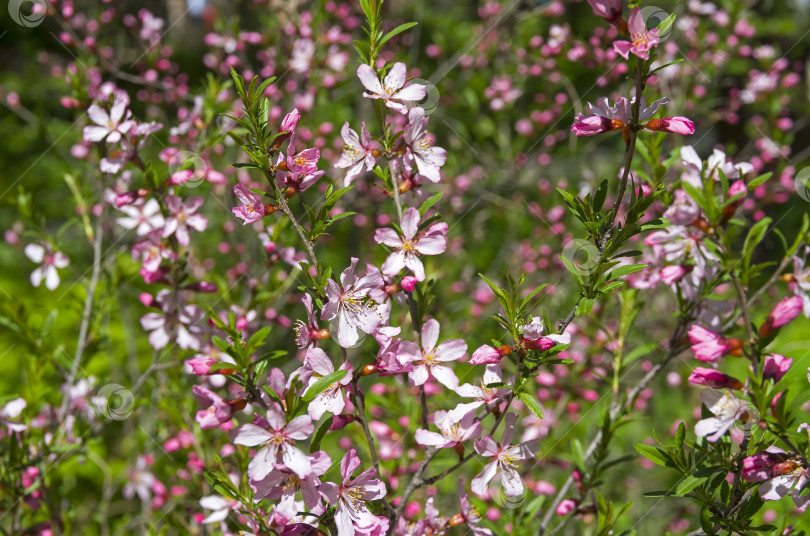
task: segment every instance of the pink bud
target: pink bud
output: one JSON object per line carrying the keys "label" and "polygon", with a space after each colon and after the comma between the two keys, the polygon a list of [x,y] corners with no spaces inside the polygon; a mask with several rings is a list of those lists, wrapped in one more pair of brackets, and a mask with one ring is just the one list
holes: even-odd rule
{"label": "pink bud", "polygon": [[765,379],[771,379],[775,382],[780,381],[788,371],[793,362],[793,359],[785,357],[779,354],[769,354],[764,361],[763,375]]}
{"label": "pink bud", "polygon": [[565,499],[561,501],[556,510],[557,515],[562,516],[566,515],[572,512],[576,508],[577,504],[575,500],[571,499]]}
{"label": "pink bud", "polygon": [[404,276],[400,283],[401,288],[407,292],[411,293],[413,292],[418,281],[416,277],[412,276]]}
{"label": "pink bud", "polygon": [[743,385],[739,380],[714,369],[710,369],[702,367],[696,367],[688,378],[690,382],[696,385],[701,385],[716,389],[740,389]]}
{"label": "pink bud", "polygon": [[777,329],[793,321],[803,310],[803,301],[801,297],[797,296],[784,299],[778,303],[759,330],[761,336],[770,336]]}
{"label": "pink bud", "polygon": [[501,356],[498,350],[488,345],[483,345],[473,352],[471,359],[467,362],[470,364],[494,364],[500,362]]}
{"label": "pink bud", "polygon": [[664,283],[669,285],[673,284],[681,279],[687,272],[686,267],[679,265],[671,265],[665,267],[660,271],[660,275],[661,279]]}
{"label": "pink bud", "polygon": [[152,295],[148,293],[142,293],[138,296],[140,301],[144,306],[149,307],[154,303],[154,299]]}

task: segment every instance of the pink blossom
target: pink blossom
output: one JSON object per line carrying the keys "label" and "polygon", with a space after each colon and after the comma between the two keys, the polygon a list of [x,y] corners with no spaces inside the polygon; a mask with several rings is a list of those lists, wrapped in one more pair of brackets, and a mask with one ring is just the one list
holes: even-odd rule
{"label": "pink blossom", "polygon": [[659,40],[658,29],[647,30],[646,23],[639,7],[631,10],[628,22],[628,28],[630,36],[630,41],[624,40],[620,40],[614,41],[613,46],[614,50],[625,59],[629,59],[629,54],[632,53],[642,59],[649,60],[649,51],[659,44]]}
{"label": "pink blossom", "polygon": [[330,279],[327,283],[326,290],[328,301],[324,306],[321,313],[321,318],[325,320],[337,320],[336,339],[343,348],[354,346],[359,340],[358,328],[369,335],[376,328],[387,321],[388,307],[384,304],[379,306],[367,298],[371,289],[381,287],[383,282],[379,272],[369,273],[360,279],[356,277],[357,258],[352,258],[350,266],[344,270],[340,277],[341,285]]}
{"label": "pink blossom", "polygon": [[457,485],[457,493],[460,505],[460,514],[456,514],[461,518],[457,521],[455,516],[451,519],[450,524],[452,526],[463,523],[466,524],[474,536],[493,536],[492,530],[479,526],[482,518],[475,506],[470,503],[469,498],[465,490],[463,479],[459,479]]}
{"label": "pink blossom", "polygon": [[[697,359],[703,362],[713,363],[718,361],[725,355],[736,349],[736,345],[718,334],[697,325],[692,325],[688,333],[689,338],[692,343],[692,349]],[[736,338],[730,341],[736,342]]]}
{"label": "pink blossom", "polygon": [[196,419],[202,429],[216,428],[232,420],[234,412],[234,407],[220,396],[210,390],[195,384],[192,388],[193,393],[204,401],[210,404],[208,408],[197,412]]}
{"label": "pink blossom", "polygon": [[471,482],[471,489],[477,495],[482,496],[486,495],[488,483],[499,474],[504,493],[508,497],[519,496],[525,488],[517,468],[516,461],[532,458],[537,448],[535,441],[511,445],[514,434],[514,425],[518,415],[514,413],[508,413],[504,419],[504,430],[499,446],[491,436],[485,436],[474,444],[475,450],[479,455],[494,458]]}
{"label": "pink blossom", "polygon": [[689,376],[690,383],[706,386],[715,389],[740,389],[744,386],[739,380],[714,369],[700,367],[696,367]]}
{"label": "pink blossom", "polygon": [[299,510],[295,504],[295,495],[301,491],[305,507],[312,510],[321,505],[321,495],[317,489],[322,485],[318,477],[325,474],[331,466],[331,461],[328,455],[321,450],[307,455],[312,470],[306,477],[302,478],[285,466],[279,466],[277,470],[270,472],[264,479],[256,481],[251,480],[250,484],[254,491],[256,499],[266,498],[278,502],[275,509],[284,516],[290,519],[296,516]]}
{"label": "pink blossom", "polygon": [[[695,427],[695,434],[700,437],[705,437],[710,442],[717,442],[738,419],[744,419],[751,420],[747,409],[748,403],[735,397],[729,393],[724,393],[710,389],[701,390],[700,396],[702,401],[714,416],[699,421]],[[754,424],[748,421],[748,425]]]}
{"label": "pink blossom", "polygon": [[145,202],[141,201],[132,204],[124,206],[119,209],[127,215],[116,220],[117,224],[126,229],[135,229],[138,236],[143,236],[155,230],[161,230],[164,226],[165,222],[160,205],[157,200],[152,198]]}
{"label": "pink blossom", "polygon": [[401,221],[403,236],[390,228],[378,229],[375,234],[374,239],[377,243],[387,245],[395,250],[388,258],[382,266],[382,273],[390,277],[396,276],[405,267],[411,270],[418,281],[423,281],[425,277],[424,267],[418,255],[437,255],[443,253],[446,248],[446,231],[438,230],[433,232],[429,229],[416,238],[421,217],[417,208],[411,207],[404,214]]}
{"label": "pink blossom", "polygon": [[773,380],[775,383],[780,381],[789,370],[793,362],[793,359],[785,357],[779,354],[770,354],[765,357],[763,368],[763,378]]}
{"label": "pink blossom", "polygon": [[90,142],[98,142],[106,139],[106,143],[116,143],[121,140],[123,134],[126,134],[135,123],[129,119],[131,113],[127,108],[130,99],[125,91],[114,91],[113,103],[109,114],[101,107],[95,104],[91,105],[88,109],[88,116],[95,125],[85,127],[83,131],[83,140]]}
{"label": "pink blossom", "polygon": [[[348,371],[345,377],[338,382],[334,382],[312,400],[308,407],[308,413],[311,418],[316,421],[320,419],[324,413],[328,411],[334,415],[338,415],[344,410],[345,404],[343,391],[352,379],[352,368],[348,362],[344,362],[339,369]],[[321,378],[335,372],[334,366],[324,351],[319,348],[309,348],[306,353],[304,360],[304,366],[300,371],[303,381],[308,389]]]}
{"label": "pink blossom", "polygon": [[200,499],[200,506],[205,509],[213,511],[200,522],[204,524],[217,523],[224,521],[227,517],[230,511],[239,509],[240,503],[234,500],[215,495],[205,496]]}
{"label": "pink blossom", "polygon": [[367,130],[364,123],[362,123],[360,136],[350,127],[347,121],[341,129],[341,135],[344,141],[344,147],[339,161],[333,166],[337,168],[349,168],[344,179],[344,186],[349,186],[358,175],[362,174],[364,165],[366,171],[372,171],[376,162],[371,145],[372,141],[371,136]]}
{"label": "pink blossom", "polygon": [[315,429],[309,415],[303,415],[293,418],[290,422],[286,422],[284,412],[278,404],[271,403],[267,411],[267,420],[263,419],[257,415],[253,424],[248,423],[239,427],[232,443],[251,447],[262,446],[248,465],[248,476],[255,481],[261,481],[272,471],[278,469],[277,465],[282,464],[301,478],[305,478],[312,471],[310,459],[295,446],[295,442],[307,439]]}
{"label": "pink blossom", "polygon": [[296,340],[296,344],[301,348],[312,347],[316,346],[318,340],[329,336],[328,330],[320,330],[313,308],[312,297],[308,294],[304,294],[301,301],[303,302],[307,313],[307,322],[305,323],[299,319],[295,324]]}
{"label": "pink blossom", "polygon": [[760,328],[759,332],[761,336],[766,337],[771,335],[777,330],[793,321],[803,311],[803,302],[801,297],[796,296],[785,298],[776,305]]}
{"label": "pink blossom", "polygon": [[232,213],[239,218],[243,220],[245,225],[259,221],[265,216],[265,208],[261,196],[248,190],[244,185],[236,184],[233,189],[235,195],[242,204],[242,206],[232,208]]}
{"label": "pink blossom", "polygon": [[418,101],[424,98],[426,94],[425,86],[421,84],[414,84],[404,87],[406,80],[406,67],[404,63],[397,62],[392,67],[382,82],[372,67],[365,64],[358,66],[357,75],[363,85],[368,91],[363,93],[364,97],[375,99],[383,99],[386,106],[402,114],[407,113],[407,106],[403,103]]}
{"label": "pink blossom", "polygon": [[408,150],[408,155],[414,159],[420,175],[434,183],[440,182],[439,169],[445,164],[447,156],[446,150],[440,147],[432,146],[431,140],[428,136],[427,125],[429,118],[425,116],[425,110],[420,107],[413,107],[409,113],[409,122],[404,130],[403,139]]}
{"label": "pink blossom", "polygon": [[419,282],[417,278],[412,276],[404,276],[400,282],[400,286],[405,292],[412,293],[415,289],[417,283]]}
{"label": "pink blossom", "polygon": [[[595,14],[615,25],[622,19],[622,0],[588,0]],[[621,21],[624,22],[626,28],[626,22]]]}
{"label": "pink blossom", "polygon": [[772,445],[766,451],[743,460],[743,477],[748,481],[756,481],[765,480],[759,487],[760,498],[765,501],[778,500],[787,495],[791,496],[798,511],[803,513],[810,503],[810,495],[802,493],[808,482],[807,469],[803,467],[801,460],[792,458],[784,451]]}
{"label": "pink blossom", "polygon": [[290,138],[286,159],[287,171],[297,174],[304,175],[310,175],[314,174],[318,171],[317,164],[320,157],[320,152],[318,148],[308,148],[303,150],[298,153],[294,152],[295,137],[293,134]]}
{"label": "pink blossom", "polygon": [[417,443],[424,446],[434,446],[440,448],[451,448],[468,440],[479,436],[481,432],[481,423],[476,418],[476,409],[480,404],[473,403],[469,404],[463,404],[451,411],[436,411],[433,422],[440,432],[438,433],[423,429],[417,429],[414,436]]}
{"label": "pink blossom", "polygon": [[695,133],[695,124],[686,117],[678,116],[659,119],[652,119],[643,125],[644,128],[655,131],[660,131],[684,135],[690,135]]}
{"label": "pink blossom", "polygon": [[11,432],[21,432],[28,429],[27,425],[17,422],[16,420],[21,414],[27,405],[26,400],[20,397],[9,401],[0,410],[0,425],[5,426]]}
{"label": "pink blossom", "polygon": [[374,478],[376,471],[372,468],[362,473],[354,479],[350,479],[352,474],[359,466],[361,462],[355,449],[350,449],[341,462],[340,470],[343,482],[339,485],[328,483],[322,484],[320,491],[326,496],[329,504],[336,505],[335,520],[339,536],[381,536],[387,533],[389,525],[388,517],[374,515],[366,505],[366,501],[382,499],[386,494],[386,486],[379,480]]}
{"label": "pink blossom", "polygon": [[166,204],[171,216],[166,220],[162,235],[164,238],[175,234],[177,239],[178,244],[185,247],[189,245],[189,234],[188,229],[191,228],[201,232],[205,230],[207,226],[207,219],[201,215],[196,213],[203,203],[203,199],[197,196],[188,198],[185,202],[179,197],[174,195],[169,195],[166,199]]}
{"label": "pink blossom", "polygon": [[497,405],[498,403],[510,391],[502,387],[495,387],[489,388],[487,385],[503,382],[501,367],[496,364],[488,364],[485,369],[482,379],[478,385],[472,384],[465,384],[461,385],[456,389],[456,393],[461,396],[467,398],[474,398],[476,406],[487,404],[491,408]]}
{"label": "pink blossom", "polygon": [[143,329],[150,331],[149,342],[157,350],[164,348],[173,337],[177,345],[184,349],[192,349],[199,350],[201,343],[199,336],[201,332],[199,324],[203,317],[202,309],[195,305],[179,305],[178,311],[176,302],[173,298],[169,289],[159,291],[156,298],[157,305],[163,313],[146,313],[140,320]]}
{"label": "pink blossom", "polygon": [[558,504],[556,511],[557,515],[562,516],[567,515],[576,509],[577,505],[576,501],[572,499],[564,499]]}
{"label": "pink blossom", "polygon": [[468,363],[476,365],[479,364],[495,364],[499,363],[502,356],[498,350],[488,345],[483,345],[474,351]]}
{"label": "pink blossom", "polygon": [[440,323],[434,319],[430,319],[423,324],[421,331],[421,348],[413,342],[402,342],[400,349],[399,358],[404,362],[412,364],[414,368],[408,374],[409,380],[413,385],[422,386],[431,376],[448,388],[454,390],[458,388],[459,384],[458,380],[452,369],[443,363],[458,360],[466,354],[467,344],[461,339],[448,340],[437,345],[439,339]]}
{"label": "pink blossom", "polygon": [[30,275],[31,284],[35,287],[39,287],[44,278],[46,287],[50,290],[54,290],[58,287],[60,280],[57,270],[69,266],[69,258],[63,253],[58,251],[54,251],[51,245],[43,242],[42,244],[30,244],[25,247],[24,253],[32,262],[40,264]]}

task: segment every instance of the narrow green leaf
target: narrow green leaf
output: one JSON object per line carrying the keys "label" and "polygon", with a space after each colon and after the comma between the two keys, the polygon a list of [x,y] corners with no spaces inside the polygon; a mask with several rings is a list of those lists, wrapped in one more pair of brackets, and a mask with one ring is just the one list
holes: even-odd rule
{"label": "narrow green leaf", "polygon": [[541,419],[544,417],[543,409],[533,395],[527,392],[522,392],[518,395],[520,399],[534,415]]}
{"label": "narrow green leaf", "polygon": [[348,374],[348,370],[342,369],[343,370],[338,370],[323,377],[318,380],[307,389],[302,398],[306,403],[310,403],[315,397],[323,392],[333,384],[340,381]]}

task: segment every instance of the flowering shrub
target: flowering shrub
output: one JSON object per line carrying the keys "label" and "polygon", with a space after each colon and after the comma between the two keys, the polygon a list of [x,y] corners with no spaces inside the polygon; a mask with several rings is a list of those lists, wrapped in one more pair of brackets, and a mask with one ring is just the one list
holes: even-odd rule
{"label": "flowering shrub", "polygon": [[810,304],[808,151],[807,16],[802,5],[692,1],[667,7],[616,0],[383,5],[381,0],[306,3],[236,2],[145,3],[132,11],[128,3],[38,0],[9,2],[8,53],[29,51],[30,65],[10,61],[0,74],[5,133],[2,305],[3,377],[0,390],[0,527],[4,534],[197,534],[427,536],[446,534],[804,534],[810,486],[809,374],[803,372]]}

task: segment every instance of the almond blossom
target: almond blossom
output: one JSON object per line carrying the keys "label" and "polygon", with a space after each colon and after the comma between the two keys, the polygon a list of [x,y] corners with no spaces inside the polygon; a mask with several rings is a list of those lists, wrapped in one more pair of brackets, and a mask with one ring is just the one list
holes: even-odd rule
{"label": "almond blossom", "polygon": [[792,457],[782,449],[772,445],[762,452],[744,459],[742,477],[749,482],[763,481],[758,490],[760,498],[765,501],[778,500],[787,495],[792,497],[798,512],[804,512],[810,504],[810,495],[802,492],[810,481],[807,474],[807,468],[802,465],[801,457]]}
{"label": "almond blossom", "polygon": [[87,111],[88,116],[95,125],[84,127],[83,134],[83,140],[90,142],[98,142],[106,139],[106,143],[116,143],[120,141],[123,135],[136,123],[129,119],[131,112],[126,108],[129,104],[129,98],[126,92],[118,90],[113,93],[113,103],[109,113],[97,104],[92,104]]}
{"label": "almond blossom", "polygon": [[197,210],[201,207],[204,201],[201,197],[195,196],[184,200],[177,196],[173,195],[169,195],[166,199],[166,204],[170,214],[169,218],[165,222],[162,235],[165,238],[175,234],[178,244],[185,247],[189,246],[189,227],[201,232],[207,228],[207,219],[201,215],[197,214]]}
{"label": "almond blossom", "polygon": [[736,398],[731,394],[707,389],[700,392],[700,398],[714,416],[699,421],[695,426],[695,434],[700,437],[705,437],[710,442],[717,442],[738,419],[750,426],[746,421],[751,419],[747,409],[749,405],[746,401]]}
{"label": "almond blossom", "polygon": [[633,8],[628,19],[628,29],[630,36],[630,41],[624,40],[620,40],[614,41],[613,46],[614,50],[625,59],[629,59],[629,54],[632,53],[638,57],[645,60],[649,59],[649,51],[659,44],[659,38],[658,29],[647,30],[645,19],[641,12],[640,8]]}
{"label": "almond blossom", "polygon": [[449,522],[450,526],[455,526],[465,524],[470,530],[473,536],[493,536],[492,530],[480,526],[480,523],[483,519],[473,504],[469,501],[469,497],[465,491],[463,479],[459,479],[457,485],[457,493],[460,505],[461,512],[452,517]]}
{"label": "almond blossom", "polygon": [[153,312],[145,314],[140,320],[143,329],[151,332],[149,336],[149,343],[157,350],[164,348],[173,337],[179,348],[199,350],[202,344],[199,335],[201,331],[200,324],[203,317],[202,311],[198,306],[178,304],[173,298],[169,289],[163,289],[156,294],[155,305],[161,310],[162,314]]}
{"label": "almond blossom", "polygon": [[229,423],[233,417],[236,404],[230,403],[215,393],[205,388],[195,384],[192,388],[192,392],[201,399],[210,404],[206,409],[198,411],[195,418],[202,429],[215,428],[220,427],[222,424]]}
{"label": "almond blossom", "polygon": [[330,467],[332,462],[326,452],[318,451],[307,455],[311,468],[311,473],[302,478],[285,465],[278,465],[276,470],[272,471],[262,480],[251,480],[250,484],[255,493],[256,499],[267,498],[278,502],[276,509],[287,518],[293,518],[298,511],[294,504],[296,494],[301,491],[304,504],[310,510],[316,509],[321,502],[321,495],[318,490],[321,485],[318,476],[325,474]]}
{"label": "almond blossom", "polygon": [[339,285],[333,280],[329,280],[326,287],[327,302],[322,309],[321,316],[322,320],[336,320],[337,327],[336,336],[338,343],[345,348],[353,346],[358,342],[360,337],[358,329],[370,335],[378,325],[386,323],[388,309],[386,305],[377,305],[367,297],[372,288],[382,287],[383,282],[379,272],[367,273],[364,277],[357,279],[356,272],[357,258],[351,258],[351,265],[342,272]]}
{"label": "almond blossom", "polygon": [[450,389],[455,390],[459,385],[458,379],[452,369],[444,363],[460,359],[466,354],[467,346],[466,342],[461,339],[455,339],[443,342],[437,345],[439,339],[440,323],[434,319],[430,319],[423,324],[421,331],[421,347],[413,342],[406,341],[401,344],[398,357],[404,363],[410,363],[414,367],[412,371],[408,373],[409,381],[416,386],[421,386],[431,377]]}
{"label": "almond blossom", "polygon": [[396,62],[381,83],[373,67],[365,64],[360,65],[357,70],[357,75],[363,86],[369,91],[362,93],[364,97],[375,99],[383,99],[386,106],[402,114],[408,113],[405,102],[411,102],[418,101],[424,98],[426,94],[425,86],[421,84],[414,84],[404,87],[406,80],[406,67],[404,63]]}
{"label": "almond blossom", "polygon": [[252,447],[262,447],[254,456],[248,466],[248,476],[255,481],[260,481],[273,471],[278,469],[277,465],[282,464],[293,472],[300,478],[304,478],[310,474],[312,470],[310,459],[300,450],[295,446],[295,442],[307,439],[315,429],[309,415],[302,415],[294,418],[288,423],[285,419],[285,413],[277,403],[271,403],[268,408],[266,420],[257,415],[254,419],[254,424],[247,423],[239,427],[233,439],[234,444]]}
{"label": "almond blossom", "polygon": [[261,196],[248,190],[245,186],[238,184],[234,186],[233,191],[238,200],[242,203],[242,206],[232,208],[232,213],[239,218],[243,220],[245,225],[259,221],[265,216],[265,206],[262,202]]}
{"label": "almond blossom", "polygon": [[360,466],[361,462],[355,449],[350,449],[341,462],[340,471],[343,480],[341,484],[325,483],[321,486],[321,490],[328,498],[329,503],[337,506],[335,514],[335,521],[338,531],[338,536],[380,536],[387,533],[389,525],[388,517],[374,515],[365,504],[367,501],[382,499],[386,494],[386,487],[380,480],[374,479],[376,471],[372,467],[355,478],[351,478],[352,473]]}
{"label": "almond blossom", "polygon": [[20,397],[9,401],[0,410],[0,425],[5,426],[11,432],[21,432],[27,430],[27,425],[17,422],[16,420],[20,415],[27,405],[26,400]]}
{"label": "almond blossom", "polygon": [[479,404],[472,403],[461,405],[452,411],[437,411],[434,416],[434,423],[441,433],[438,433],[423,429],[417,429],[414,436],[417,443],[424,446],[434,446],[440,448],[448,448],[457,446],[468,440],[479,436],[482,430],[480,421],[476,420],[476,409]]}
{"label": "almond blossom", "polygon": [[382,266],[382,273],[390,277],[396,276],[405,267],[412,271],[418,281],[424,281],[425,277],[424,265],[417,255],[437,255],[443,253],[446,248],[446,231],[443,227],[433,226],[417,237],[418,230],[421,217],[418,208],[410,207],[404,213],[401,221],[402,235],[390,228],[378,229],[374,237],[375,242],[395,249]]}
{"label": "almond blossom", "polygon": [[475,399],[475,402],[471,403],[477,406],[486,405],[492,408],[510,391],[505,388],[488,388],[487,385],[503,382],[501,367],[497,364],[489,364],[485,366],[485,371],[479,385],[471,384],[461,384],[455,392],[462,397]]}
{"label": "almond blossom", "polygon": [[313,309],[312,297],[308,294],[304,294],[301,301],[303,302],[307,313],[307,323],[300,320],[295,323],[296,343],[299,348],[315,347],[318,340],[328,338],[329,334],[328,330],[320,329],[315,315]]}
{"label": "almond blossom", "polygon": [[[344,362],[338,370],[346,370],[347,374],[339,381],[333,383],[320,393],[308,405],[308,415],[315,421],[319,420],[327,410],[334,415],[339,415],[345,407],[345,403],[343,391],[352,379],[352,367],[348,362]],[[300,377],[308,389],[321,378],[335,372],[334,365],[324,351],[319,348],[310,348],[307,352],[304,359],[304,365],[299,371]]]}
{"label": "almond blossom", "polygon": [[404,128],[403,139],[409,155],[415,161],[419,174],[434,183],[440,182],[439,169],[445,164],[447,156],[446,150],[440,147],[432,146],[432,141],[428,134],[427,125],[429,118],[425,116],[425,110],[420,107],[415,107],[410,110],[408,118],[410,123]]}
{"label": "almond blossom", "polygon": [[125,229],[135,229],[138,236],[143,236],[155,230],[160,230],[164,227],[165,221],[160,205],[156,199],[152,198],[147,201],[139,200],[129,205],[122,206],[119,210],[126,214],[126,217],[121,217],[116,220],[117,224]]}
{"label": "almond blossom", "polygon": [[[600,97],[595,105],[588,103],[591,115],[587,116],[581,113],[577,114],[571,130],[578,136],[591,136],[605,132],[625,129],[630,127],[633,123],[633,109],[636,98],[628,99],[624,97],[619,98],[611,108],[606,97]],[[638,123],[640,127],[656,131],[662,131],[680,134],[693,134],[695,130],[693,121],[679,116],[660,119],[651,119],[661,105],[668,103],[670,99],[666,97],[654,101],[650,106],[646,106],[646,98],[641,96],[639,110]]]}
{"label": "almond blossom", "polygon": [[30,275],[31,284],[35,287],[39,287],[44,278],[46,287],[50,290],[54,290],[59,286],[60,280],[57,269],[69,266],[69,258],[63,253],[58,251],[54,251],[51,245],[47,243],[40,244],[30,244],[25,247],[24,253],[32,262],[41,264]]}
{"label": "almond blossom", "polygon": [[337,168],[349,168],[344,179],[344,186],[349,186],[357,176],[363,172],[364,165],[367,171],[371,171],[374,167],[376,160],[373,153],[374,151],[371,147],[371,136],[365,126],[364,122],[362,123],[360,137],[357,132],[350,128],[347,121],[341,129],[341,135],[344,141],[344,147],[339,161],[333,166]]}
{"label": "almond blossom", "polygon": [[538,446],[535,441],[511,445],[514,434],[514,426],[518,417],[517,413],[508,413],[504,418],[504,429],[499,446],[492,437],[487,435],[474,443],[475,451],[480,455],[493,458],[471,482],[471,490],[477,495],[482,496],[486,495],[488,483],[499,474],[504,493],[508,497],[518,496],[523,492],[524,486],[521,478],[516,468],[516,461],[532,458]]}

